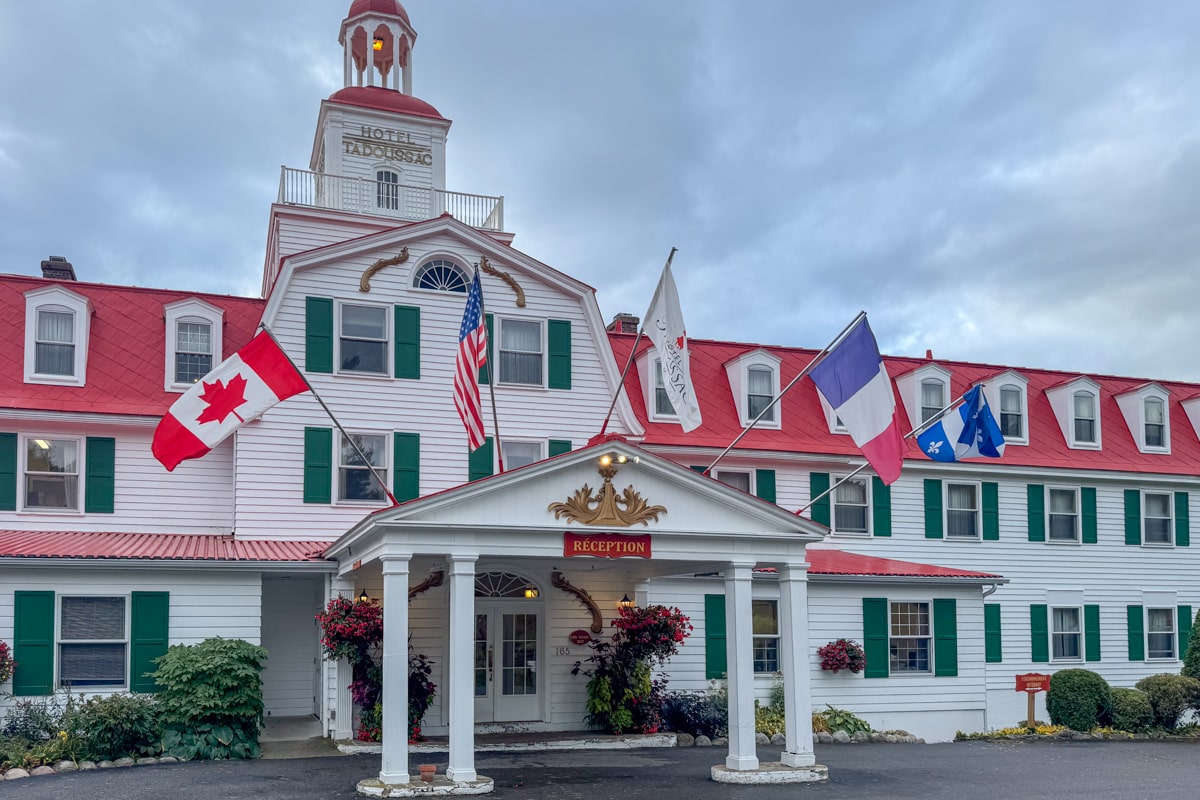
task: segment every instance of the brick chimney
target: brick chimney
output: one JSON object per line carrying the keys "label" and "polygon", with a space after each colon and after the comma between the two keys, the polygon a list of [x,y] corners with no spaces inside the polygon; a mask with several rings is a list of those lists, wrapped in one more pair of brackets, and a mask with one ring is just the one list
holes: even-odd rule
{"label": "brick chimney", "polygon": [[44,278],[49,279],[77,281],[75,272],[71,263],[67,261],[65,257],[59,256],[49,256],[47,260],[42,260],[41,265],[42,273]]}
{"label": "brick chimney", "polygon": [[615,315],[612,321],[606,328],[607,331],[612,332],[629,333],[636,334],[639,328],[640,320],[637,316],[623,312]]}

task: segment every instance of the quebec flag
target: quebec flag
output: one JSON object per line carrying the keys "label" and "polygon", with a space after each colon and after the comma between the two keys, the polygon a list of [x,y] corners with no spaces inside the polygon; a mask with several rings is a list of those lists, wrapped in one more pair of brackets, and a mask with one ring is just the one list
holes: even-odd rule
{"label": "quebec flag", "polygon": [[998,458],[1002,456],[1005,448],[1005,441],[998,424],[992,414],[980,385],[975,385],[963,397],[963,402],[960,407],[944,416],[919,435],[917,440],[922,452],[932,460],[949,462],[978,457]]}

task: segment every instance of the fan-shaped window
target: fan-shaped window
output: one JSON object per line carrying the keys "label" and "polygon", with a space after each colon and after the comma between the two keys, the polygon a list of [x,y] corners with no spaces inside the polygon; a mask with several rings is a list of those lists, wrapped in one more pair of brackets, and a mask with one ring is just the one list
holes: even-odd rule
{"label": "fan-shaped window", "polygon": [[535,598],[539,595],[535,584],[525,578],[515,574],[504,572],[485,572],[476,575],[475,586],[475,596],[486,598]]}
{"label": "fan-shaped window", "polygon": [[466,293],[468,288],[469,280],[465,270],[450,261],[442,259],[435,259],[425,263],[416,271],[413,284],[415,288],[462,293]]}

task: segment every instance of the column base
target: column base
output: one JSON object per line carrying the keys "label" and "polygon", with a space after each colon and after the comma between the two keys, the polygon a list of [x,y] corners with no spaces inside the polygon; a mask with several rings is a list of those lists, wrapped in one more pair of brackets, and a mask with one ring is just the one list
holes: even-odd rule
{"label": "column base", "polygon": [[728,755],[725,762],[725,768],[734,771],[750,771],[758,769],[760,765],[759,759],[755,756],[740,756]]}
{"label": "column base", "polygon": [[791,767],[810,767],[815,765],[815,753],[794,753],[785,751],[781,755],[780,761],[783,765]]}
{"label": "column base", "polygon": [[470,781],[453,781],[439,774],[429,783],[416,778],[403,783],[386,783],[378,778],[363,779],[357,783],[357,794],[370,797],[385,798],[456,795],[479,795],[494,792],[494,780],[481,775]]}
{"label": "column base", "polygon": [[716,782],[735,784],[762,785],[820,782],[828,780],[828,768],[822,765],[815,765],[804,767],[791,767],[778,762],[764,762],[755,770],[733,770],[721,765],[716,765],[711,768],[711,778]]}

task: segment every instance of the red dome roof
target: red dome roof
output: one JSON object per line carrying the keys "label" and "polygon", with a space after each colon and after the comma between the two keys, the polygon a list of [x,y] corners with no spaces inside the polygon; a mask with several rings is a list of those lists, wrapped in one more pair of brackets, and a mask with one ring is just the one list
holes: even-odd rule
{"label": "red dome roof", "polygon": [[397,16],[401,17],[405,23],[411,27],[409,16],[399,0],[353,0],[346,18],[351,18],[361,14],[373,13]]}
{"label": "red dome roof", "polygon": [[[387,111],[396,112],[435,119],[445,119],[433,106],[415,97],[393,90],[375,86],[347,87],[336,92],[328,98],[332,102]],[[357,0],[364,3],[369,0]]]}

